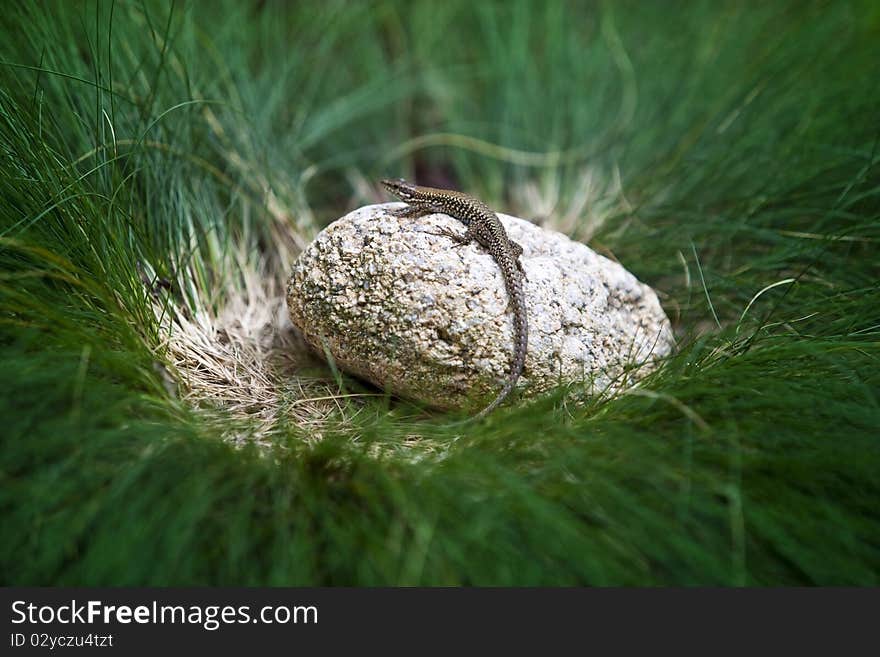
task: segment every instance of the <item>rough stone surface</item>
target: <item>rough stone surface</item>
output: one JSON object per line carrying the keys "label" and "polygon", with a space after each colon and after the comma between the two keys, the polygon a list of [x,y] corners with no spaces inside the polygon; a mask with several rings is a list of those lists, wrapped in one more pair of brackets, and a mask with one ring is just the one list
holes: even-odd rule
{"label": "rough stone surface", "polygon": [[[457,248],[449,238],[430,234],[443,227],[463,233],[465,227],[456,219],[438,213],[415,220],[394,217],[385,212],[401,203],[365,206],[332,223],[308,246],[295,263],[288,287],[288,303],[291,319],[315,350],[330,353],[338,366],[400,396],[415,399],[439,408],[476,408],[494,397],[509,369],[513,346],[513,324],[501,273],[493,258],[476,243]],[[654,291],[619,265],[559,233],[539,228],[524,219],[498,214],[510,238],[522,245],[530,335],[526,367],[518,386],[529,395],[570,382],[586,382],[594,392],[613,390],[629,385],[650,368],[652,362],[673,350],[672,331]]]}

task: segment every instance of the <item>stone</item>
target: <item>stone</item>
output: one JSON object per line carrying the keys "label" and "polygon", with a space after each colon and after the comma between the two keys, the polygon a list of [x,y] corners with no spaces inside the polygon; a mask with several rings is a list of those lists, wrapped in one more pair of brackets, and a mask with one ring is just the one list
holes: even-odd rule
{"label": "stone", "polygon": [[[297,258],[288,284],[287,299],[291,320],[315,350],[332,358],[336,366],[396,395],[442,409],[478,409],[497,395],[509,370],[513,347],[513,324],[501,272],[491,255],[475,242],[458,248],[450,238],[432,234],[444,228],[464,233],[464,224],[447,215],[435,214],[416,219],[397,218],[386,211],[404,204],[391,203],[361,207],[329,225]],[[518,389],[530,396],[564,384],[585,383],[587,392],[598,394],[616,391],[633,384],[674,348],[671,326],[654,292],[620,265],[559,233],[544,229],[522,219],[498,213],[510,237],[524,248],[522,262],[528,279],[525,284],[529,325],[529,351]]]}

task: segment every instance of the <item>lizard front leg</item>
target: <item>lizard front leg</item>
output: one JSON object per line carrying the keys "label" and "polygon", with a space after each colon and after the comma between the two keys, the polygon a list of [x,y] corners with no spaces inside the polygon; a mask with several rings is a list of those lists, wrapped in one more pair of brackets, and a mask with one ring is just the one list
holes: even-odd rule
{"label": "lizard front leg", "polygon": [[400,218],[416,219],[435,212],[433,210],[417,204],[409,204],[403,207],[387,210],[386,213]]}
{"label": "lizard front leg", "polygon": [[460,247],[470,243],[473,238],[469,236],[469,231],[462,235],[447,228],[441,228],[436,232],[430,232],[430,234],[442,237],[446,237],[456,242],[455,247]]}

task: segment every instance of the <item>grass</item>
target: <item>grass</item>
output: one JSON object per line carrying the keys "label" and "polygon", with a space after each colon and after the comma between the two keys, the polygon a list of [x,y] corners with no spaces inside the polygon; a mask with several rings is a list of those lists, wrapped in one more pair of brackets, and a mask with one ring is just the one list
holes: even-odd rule
{"label": "grass", "polygon": [[[872,3],[682,3],[395,3],[167,3],[101,1],[16,5],[0,16],[0,335],[2,386],[0,581],[6,584],[68,585],[302,584],[877,585],[880,568],[880,167],[880,94],[874,81],[880,13]],[[282,293],[289,264],[322,226],[350,209],[379,199],[376,178],[400,174],[477,193],[497,208],[556,228],[617,259],[659,292],[679,339],[679,351],[632,393],[578,405],[574,388],[502,408],[483,424],[451,430],[447,417],[378,392],[310,356],[284,321]]]}

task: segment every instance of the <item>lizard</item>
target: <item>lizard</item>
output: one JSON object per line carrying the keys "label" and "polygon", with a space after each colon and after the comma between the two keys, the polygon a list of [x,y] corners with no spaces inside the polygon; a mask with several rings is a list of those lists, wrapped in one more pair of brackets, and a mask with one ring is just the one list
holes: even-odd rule
{"label": "lizard", "polygon": [[405,218],[415,218],[436,213],[446,214],[458,220],[467,227],[463,235],[447,229],[435,234],[451,238],[459,247],[475,240],[490,253],[501,270],[513,315],[514,333],[514,345],[512,365],[503,388],[492,402],[471,419],[478,420],[486,416],[499,406],[514,388],[524,368],[528,345],[528,321],[525,302],[524,284],[526,277],[520,258],[524,250],[519,244],[509,239],[500,219],[487,205],[478,199],[462,192],[416,185],[401,179],[383,179],[380,184],[390,193],[408,204],[404,207],[389,211],[395,216]]}

